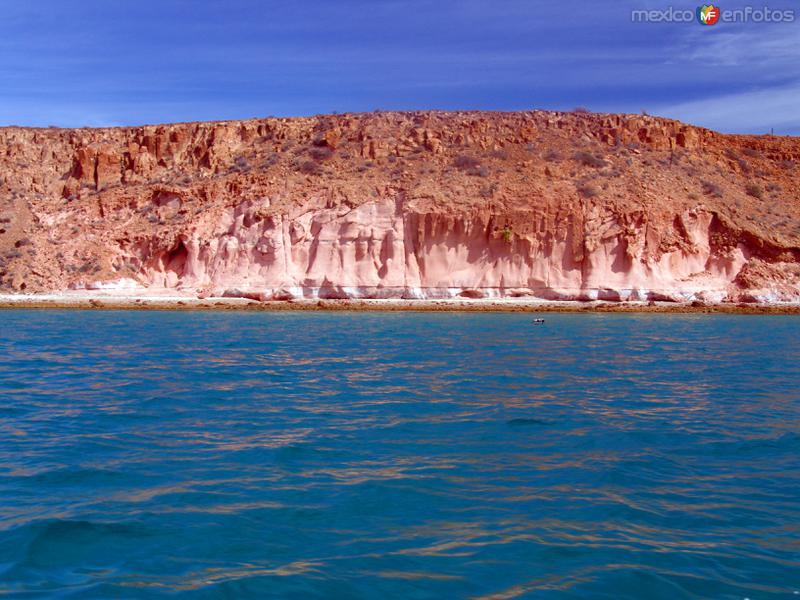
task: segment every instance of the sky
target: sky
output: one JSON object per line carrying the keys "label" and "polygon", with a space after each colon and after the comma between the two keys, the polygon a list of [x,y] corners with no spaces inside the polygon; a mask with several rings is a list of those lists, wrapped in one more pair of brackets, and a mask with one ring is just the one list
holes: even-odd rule
{"label": "sky", "polygon": [[[534,0],[228,0],[224,2],[169,0],[104,1],[86,0],[40,0],[27,2],[0,0],[0,125],[52,126],[103,126],[382,110],[469,109],[510,111],[536,109],[570,110],[578,106],[601,112],[647,113],[674,118],[726,132],[800,134],[800,5],[790,0],[769,0],[769,9],[795,9],[794,23],[652,23],[632,22],[631,10],[670,8],[694,11],[698,4],[643,1],[538,2]],[[723,4],[722,9],[743,8],[747,3]]]}

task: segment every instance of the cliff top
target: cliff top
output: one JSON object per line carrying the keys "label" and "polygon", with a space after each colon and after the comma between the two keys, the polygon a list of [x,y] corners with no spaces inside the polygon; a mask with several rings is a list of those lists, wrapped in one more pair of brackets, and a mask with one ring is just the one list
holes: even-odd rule
{"label": "cliff top", "polygon": [[674,215],[700,207],[712,212],[732,230],[777,254],[800,247],[800,139],[794,137],[729,135],[653,116],[533,110],[521,112],[437,111],[383,112],[104,128],[0,128],[0,287],[41,286],[53,279],[72,280],[82,268],[109,277],[120,271],[104,260],[110,246],[155,239],[166,243],[218,221],[222,212],[243,202],[265,200],[262,218],[275,214],[295,215],[320,207],[340,207],[345,211],[378,198],[394,198],[409,210],[446,216],[476,214],[525,236],[542,227],[557,228],[568,214],[588,220],[612,212],[625,222],[658,230],[664,252],[673,244],[685,243]]}

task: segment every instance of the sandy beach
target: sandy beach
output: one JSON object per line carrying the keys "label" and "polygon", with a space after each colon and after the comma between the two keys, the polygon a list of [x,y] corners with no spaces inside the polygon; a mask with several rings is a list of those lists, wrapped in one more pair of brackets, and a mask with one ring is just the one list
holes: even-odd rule
{"label": "sandy beach", "polygon": [[136,310],[246,310],[253,311],[318,310],[341,311],[424,311],[428,312],[447,311],[476,312],[566,312],[711,313],[794,314],[800,314],[800,304],[784,303],[763,304],[751,303],[727,303],[709,304],[697,302],[623,302],[601,301],[554,301],[526,298],[508,298],[478,299],[458,298],[426,300],[380,299],[311,299],[276,301],[259,301],[246,298],[217,297],[199,298],[195,295],[165,294],[132,295],[110,291],[71,291],[57,294],[0,294],[0,309],[81,309]]}

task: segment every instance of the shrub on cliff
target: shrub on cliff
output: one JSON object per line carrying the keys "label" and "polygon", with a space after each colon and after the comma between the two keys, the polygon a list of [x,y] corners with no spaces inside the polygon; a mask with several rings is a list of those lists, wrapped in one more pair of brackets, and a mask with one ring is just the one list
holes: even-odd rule
{"label": "shrub on cliff", "polygon": [[470,156],[466,154],[460,154],[453,159],[453,166],[457,169],[464,171],[480,166],[481,162],[476,158],[474,156]]}
{"label": "shrub on cliff", "polygon": [[723,196],[721,188],[717,185],[711,182],[705,182],[702,184],[703,192],[706,195],[713,196],[719,198]]}
{"label": "shrub on cliff", "polygon": [[488,177],[490,173],[489,169],[484,166],[480,166],[473,169],[468,170],[467,173],[468,175],[480,177]]}
{"label": "shrub on cliff", "polygon": [[758,199],[762,199],[763,195],[763,191],[761,187],[755,183],[751,183],[746,185],[745,192],[750,196]]}
{"label": "shrub on cliff", "polygon": [[466,171],[471,169],[475,169],[479,167],[481,163],[478,159],[472,156],[462,154],[455,157],[453,161],[453,166],[460,170]]}
{"label": "shrub on cliff", "polygon": [[731,149],[727,149],[725,152],[726,157],[733,161],[737,163],[742,173],[746,174],[750,173],[750,167],[746,160],[738,155],[735,151]]}
{"label": "shrub on cliff", "polygon": [[323,161],[327,160],[331,158],[333,154],[333,150],[328,147],[320,147],[316,146],[309,149],[309,154],[314,160],[319,161]]}
{"label": "shrub on cliff", "polygon": [[482,177],[487,177],[489,174],[489,169],[481,164],[477,158],[467,155],[459,155],[454,159],[453,164],[456,168],[463,171],[468,175]]}
{"label": "shrub on cliff", "polygon": [[79,273],[98,273],[101,269],[100,265],[96,263],[93,259],[85,261],[82,265],[78,270]]}
{"label": "shrub on cliff", "polygon": [[267,159],[263,161],[261,165],[262,169],[268,169],[280,162],[280,155],[274,151]]}
{"label": "shrub on cliff", "polygon": [[298,171],[304,174],[311,175],[321,175],[322,170],[319,164],[312,160],[303,161],[296,165]]}
{"label": "shrub on cliff", "polygon": [[599,168],[605,166],[605,161],[601,158],[590,152],[584,151],[579,151],[574,154],[574,159],[579,162],[585,166],[590,166],[595,168]]}
{"label": "shrub on cliff", "polygon": [[558,161],[562,158],[560,154],[554,150],[549,150],[544,156],[544,160],[548,161],[549,162],[554,162]]}
{"label": "shrub on cliff", "polygon": [[495,181],[489,185],[486,185],[481,188],[480,193],[481,196],[486,199],[492,198],[497,191],[498,185]]}
{"label": "shrub on cliff", "polygon": [[506,150],[502,149],[491,150],[488,154],[488,156],[495,159],[504,160],[508,160],[510,154]]}

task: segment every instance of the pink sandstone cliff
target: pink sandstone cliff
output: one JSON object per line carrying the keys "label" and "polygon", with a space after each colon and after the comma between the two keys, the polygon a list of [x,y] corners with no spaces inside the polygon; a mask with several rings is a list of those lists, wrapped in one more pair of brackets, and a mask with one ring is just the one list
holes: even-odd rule
{"label": "pink sandstone cliff", "polygon": [[532,112],[512,113],[384,113],[101,129],[0,128],[0,292],[54,292],[70,289],[125,289],[134,296],[169,290],[200,296],[239,296],[261,300],[307,298],[476,298],[508,296],[572,300],[660,300],[722,302],[800,302],[800,139],[769,136],[732,136],[648,116]]}

